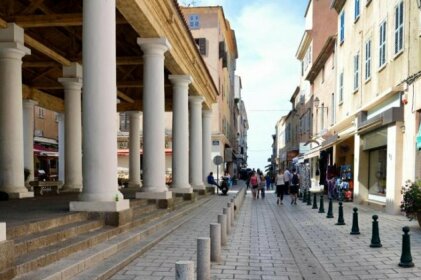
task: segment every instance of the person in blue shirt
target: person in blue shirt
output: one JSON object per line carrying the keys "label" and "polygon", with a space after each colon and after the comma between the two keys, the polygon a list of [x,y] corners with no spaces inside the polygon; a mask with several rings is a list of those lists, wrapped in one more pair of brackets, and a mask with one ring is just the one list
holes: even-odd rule
{"label": "person in blue shirt", "polygon": [[219,189],[219,186],[215,180],[215,178],[213,176],[213,172],[210,172],[210,173],[207,178],[207,183],[210,185],[214,185],[218,187]]}

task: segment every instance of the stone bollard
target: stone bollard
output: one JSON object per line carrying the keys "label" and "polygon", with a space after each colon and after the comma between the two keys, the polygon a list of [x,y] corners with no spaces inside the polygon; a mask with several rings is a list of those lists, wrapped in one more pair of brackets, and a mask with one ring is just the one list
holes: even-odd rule
{"label": "stone bollard", "polygon": [[204,237],[197,239],[197,280],[209,280],[210,278],[210,238]]}
{"label": "stone bollard", "polygon": [[211,225],[210,223],[210,228],[211,248],[211,261],[219,263],[221,260],[221,228],[220,224],[216,223],[212,223]]}
{"label": "stone bollard", "polygon": [[320,205],[318,213],[325,213],[324,206],[324,198],[323,191],[320,196]]}
{"label": "stone bollard", "polygon": [[314,191],[313,198],[313,204],[312,209],[318,209],[317,202],[317,195]]}
{"label": "stone bollard", "polygon": [[307,190],[304,190],[304,192],[302,202],[305,203],[307,202]]}
{"label": "stone bollard", "polygon": [[230,203],[229,203],[228,207],[230,207],[231,215],[231,228],[234,227],[235,223],[235,216],[234,203],[232,202]]}
{"label": "stone bollard", "polygon": [[410,237],[408,233],[410,230],[408,226],[406,226],[402,229],[404,233],[402,237],[402,252],[399,265],[401,267],[413,267],[414,265],[412,258],[410,246]]}
{"label": "stone bollard", "polygon": [[334,218],[333,211],[333,203],[332,199],[329,199],[328,210],[328,212],[326,218]]}
{"label": "stone bollard", "polygon": [[230,208],[223,208],[223,214],[225,214],[227,218],[227,234],[228,236],[231,232],[231,223],[230,218],[231,220]]}
{"label": "stone bollard", "polygon": [[356,235],[360,234],[358,222],[358,212],[357,214],[358,208],[354,207],[353,210],[354,214],[353,212],[352,228],[350,234],[352,235]]}
{"label": "stone bollard", "polygon": [[218,222],[221,226],[221,245],[224,246],[226,245],[227,241],[227,218],[225,214],[219,214],[218,217]]}
{"label": "stone bollard", "polygon": [[343,208],[341,200],[339,203],[339,211],[337,223],[334,225],[345,225],[343,213]]}
{"label": "stone bollard", "polygon": [[311,198],[311,192],[309,191],[308,190],[307,199],[306,201],[308,206],[311,206],[312,205]]}
{"label": "stone bollard", "polygon": [[177,261],[175,267],[175,279],[178,280],[194,280],[194,262],[192,261]]}
{"label": "stone bollard", "polygon": [[383,247],[382,246],[379,235],[379,231],[378,220],[377,222],[378,217],[377,215],[373,215],[372,218],[373,219],[372,226],[372,235],[370,247],[374,248],[381,247]]}

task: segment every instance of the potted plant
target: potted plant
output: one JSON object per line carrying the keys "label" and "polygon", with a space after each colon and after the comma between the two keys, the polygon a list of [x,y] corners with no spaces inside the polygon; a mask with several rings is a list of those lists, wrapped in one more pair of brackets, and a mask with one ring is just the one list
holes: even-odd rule
{"label": "potted plant", "polygon": [[406,217],[410,220],[417,219],[421,227],[421,181],[412,182],[407,180],[404,187],[403,185],[401,192],[403,196],[400,207],[402,212],[405,212]]}

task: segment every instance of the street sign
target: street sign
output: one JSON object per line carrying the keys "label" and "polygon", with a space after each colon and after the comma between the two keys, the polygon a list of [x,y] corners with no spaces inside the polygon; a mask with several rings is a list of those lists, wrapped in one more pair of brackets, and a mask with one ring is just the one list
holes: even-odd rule
{"label": "street sign", "polygon": [[220,156],[218,155],[214,157],[213,161],[215,165],[219,165],[223,163],[223,159],[222,156]]}

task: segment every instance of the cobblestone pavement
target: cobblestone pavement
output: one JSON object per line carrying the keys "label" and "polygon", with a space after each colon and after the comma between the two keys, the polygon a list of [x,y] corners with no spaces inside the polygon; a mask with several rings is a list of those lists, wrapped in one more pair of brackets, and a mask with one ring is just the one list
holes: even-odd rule
{"label": "cobblestone pavement", "polygon": [[[213,263],[211,269],[212,279],[364,279],[421,279],[421,230],[416,222],[409,222],[405,217],[390,215],[358,205],[360,235],[350,235],[352,220],[352,208],[357,206],[351,203],[344,203],[344,217],[346,225],[336,226],[338,211],[337,203],[334,203],[334,218],[330,219],[300,201],[295,205],[290,205],[288,195],[284,201],[284,205],[277,205],[274,192],[268,192],[265,200],[251,200],[251,193],[248,193],[227,244],[222,251],[222,262],[218,264]],[[209,237],[209,224],[216,221],[228,199],[223,197],[216,197],[203,208],[197,210],[197,215],[145,254],[137,259],[111,279],[158,279],[163,280],[175,278],[175,262],[179,260],[196,260],[196,237]],[[401,254],[403,226],[410,226],[412,256],[415,268],[402,268],[398,266]],[[370,248],[373,213],[379,216],[380,239],[383,246],[379,248]],[[327,213],[327,202],[324,207]]]}

